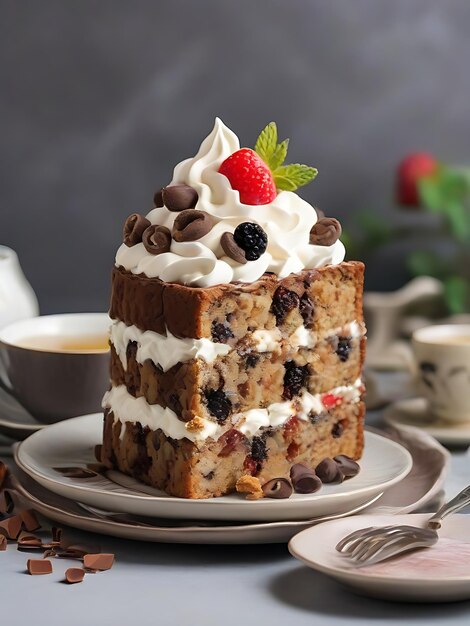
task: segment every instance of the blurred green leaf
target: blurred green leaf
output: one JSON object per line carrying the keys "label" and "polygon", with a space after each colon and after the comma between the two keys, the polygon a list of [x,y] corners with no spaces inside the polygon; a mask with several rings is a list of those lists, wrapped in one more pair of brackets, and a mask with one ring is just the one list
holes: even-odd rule
{"label": "blurred green leaf", "polygon": [[428,250],[416,250],[410,254],[407,260],[407,265],[409,270],[413,276],[432,276],[438,278],[442,276],[444,269],[440,260],[436,253]]}
{"label": "blurred green leaf", "polygon": [[432,213],[440,213],[442,209],[442,194],[440,180],[440,176],[428,177],[421,178],[418,182],[418,190],[421,204]]}
{"label": "blurred green leaf", "polygon": [[467,309],[470,292],[468,282],[460,276],[450,276],[444,280],[444,296],[450,312],[456,314],[465,312]]}
{"label": "blurred green leaf", "polygon": [[373,247],[378,247],[388,242],[393,238],[394,230],[386,221],[378,216],[375,212],[368,211],[364,211],[358,214],[357,219],[358,224],[367,241],[367,244]]}

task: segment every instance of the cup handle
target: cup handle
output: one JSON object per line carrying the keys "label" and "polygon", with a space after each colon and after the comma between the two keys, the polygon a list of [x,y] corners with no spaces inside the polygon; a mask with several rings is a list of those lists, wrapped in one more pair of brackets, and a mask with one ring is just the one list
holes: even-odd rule
{"label": "cup handle", "polygon": [[414,357],[412,349],[409,343],[400,342],[395,345],[395,352],[400,358],[410,374],[414,382],[418,379],[419,375],[419,370]]}

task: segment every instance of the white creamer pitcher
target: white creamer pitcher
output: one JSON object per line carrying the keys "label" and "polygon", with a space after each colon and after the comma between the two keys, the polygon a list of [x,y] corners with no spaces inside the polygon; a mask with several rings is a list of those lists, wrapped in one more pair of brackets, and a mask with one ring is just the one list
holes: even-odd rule
{"label": "white creamer pitcher", "polygon": [[12,322],[19,320],[36,316],[39,312],[38,302],[34,292],[23,273],[16,252],[5,246],[0,246],[0,328],[1,328]]}

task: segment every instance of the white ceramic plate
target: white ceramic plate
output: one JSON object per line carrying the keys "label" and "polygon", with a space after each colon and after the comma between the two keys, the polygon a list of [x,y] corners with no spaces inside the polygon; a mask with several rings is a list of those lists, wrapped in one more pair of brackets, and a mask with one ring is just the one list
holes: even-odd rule
{"label": "white ceramic plate", "polygon": [[189,520],[171,520],[120,516],[115,514],[87,507],[53,493],[36,483],[30,477],[25,476],[19,481],[15,481],[14,490],[22,505],[33,509],[54,522],[92,532],[135,540],[155,542],[199,544],[236,544],[287,543],[292,536],[311,525],[343,516],[357,513],[380,499],[380,494],[371,501],[357,508],[336,516],[322,517],[314,520],[232,524],[200,522]]}
{"label": "white ceramic plate", "polygon": [[364,515],[327,522],[303,531],[290,540],[289,549],[292,555],[310,567],[326,574],[361,594],[391,600],[429,602],[443,602],[470,599],[470,517],[466,515],[455,515],[445,520],[439,534],[441,540],[431,548],[406,555],[372,566],[357,569],[348,565],[347,560],[334,549],[337,542],[349,533],[364,527],[395,524],[423,525],[430,515],[414,514],[395,516],[378,516]]}
{"label": "white ceramic plate", "polygon": [[396,402],[389,406],[384,413],[384,418],[387,423],[392,426],[399,426],[403,428],[410,427],[416,427],[421,429],[445,445],[454,446],[466,446],[470,445],[470,422],[467,424],[451,424],[435,418],[430,414],[426,400],[423,398],[412,398]]}
{"label": "white ceramic plate", "polygon": [[112,511],[159,517],[174,518],[239,521],[275,521],[296,520],[340,514],[347,510],[359,507],[404,478],[412,467],[412,456],[399,444],[373,433],[366,433],[365,450],[361,463],[361,471],[357,476],[339,485],[324,485],[321,491],[314,494],[301,495],[297,494],[286,500],[264,499],[250,502],[237,494],[204,500],[189,500],[169,496],[158,490],[149,488],[134,480],[116,472],[109,472],[108,476],[84,479],[68,478],[52,468],[57,467],[82,466],[93,462],[93,447],[101,440],[102,428],[102,414],[93,414],[70,419],[50,426],[32,435],[18,446],[16,460],[20,468],[48,489],[65,497]]}

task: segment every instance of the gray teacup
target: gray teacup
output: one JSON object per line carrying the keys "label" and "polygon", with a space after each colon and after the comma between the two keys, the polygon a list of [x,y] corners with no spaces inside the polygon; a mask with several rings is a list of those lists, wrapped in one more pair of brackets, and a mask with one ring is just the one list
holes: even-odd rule
{"label": "gray teacup", "polygon": [[102,397],[109,385],[109,351],[106,347],[110,321],[106,313],[84,313],[80,314],[63,314],[37,317],[12,323],[0,330],[0,385],[13,396],[40,422],[52,423],[71,417],[100,411]]}

